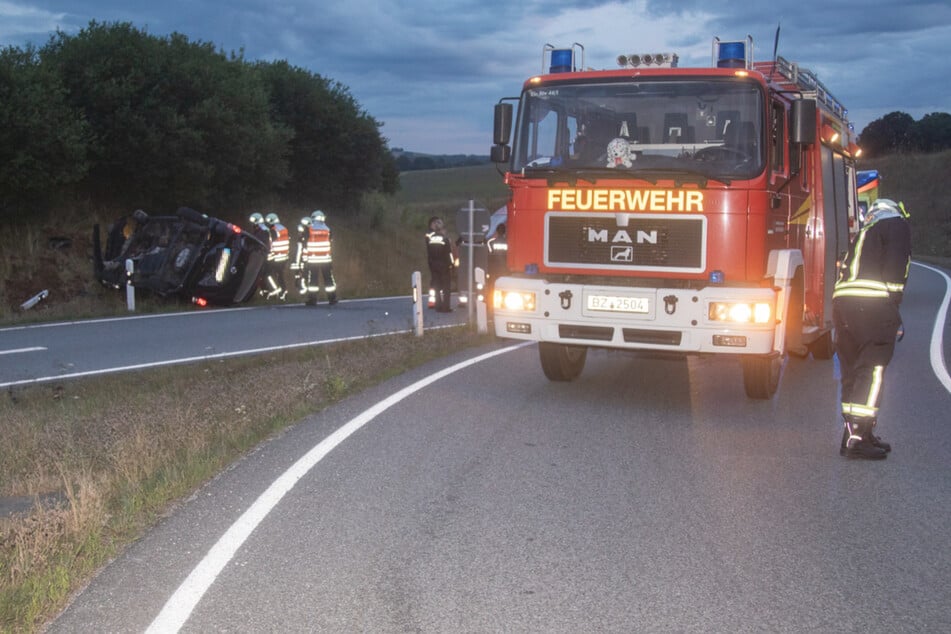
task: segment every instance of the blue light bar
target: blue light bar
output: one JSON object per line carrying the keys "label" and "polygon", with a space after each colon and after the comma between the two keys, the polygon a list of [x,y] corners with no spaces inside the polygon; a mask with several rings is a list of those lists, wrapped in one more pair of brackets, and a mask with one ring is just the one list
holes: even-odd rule
{"label": "blue light bar", "polygon": [[722,68],[745,68],[746,64],[746,55],[745,42],[739,41],[733,42],[721,42],[718,46],[717,67]]}
{"label": "blue light bar", "polygon": [[550,66],[549,73],[556,73],[571,72],[573,69],[573,49],[555,49],[551,51]]}
{"label": "blue light bar", "polygon": [[860,188],[866,185],[879,178],[879,174],[877,170],[862,170],[857,172],[857,186]]}

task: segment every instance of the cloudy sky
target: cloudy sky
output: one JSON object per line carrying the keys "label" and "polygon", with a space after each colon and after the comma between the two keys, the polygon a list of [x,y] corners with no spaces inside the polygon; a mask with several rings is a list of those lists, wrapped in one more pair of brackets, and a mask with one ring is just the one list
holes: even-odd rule
{"label": "cloudy sky", "polygon": [[567,47],[576,42],[584,46],[586,67],[615,68],[618,53],[678,52],[681,66],[710,64],[712,37],[733,41],[752,34],[756,60],[771,59],[776,26],[781,26],[778,54],[811,70],[847,108],[857,133],[872,121],[897,110],[918,119],[931,112],[951,112],[951,1],[947,0],[737,0],[730,2],[671,0],[259,0],[0,0],[0,46],[43,45],[56,29],[73,34],[91,22],[129,22],[157,37],[179,32],[193,41],[211,42],[225,52],[242,51],[247,60],[283,60],[344,84],[365,110],[381,123],[389,145],[417,152],[487,154],[491,141],[491,111],[498,98],[517,95],[524,79],[541,71],[544,44]]}

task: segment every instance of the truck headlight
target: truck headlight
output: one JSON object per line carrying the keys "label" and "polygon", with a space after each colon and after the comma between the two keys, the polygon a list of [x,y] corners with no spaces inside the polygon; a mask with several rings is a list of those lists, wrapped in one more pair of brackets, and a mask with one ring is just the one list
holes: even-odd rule
{"label": "truck headlight", "polygon": [[495,290],[493,294],[493,304],[496,309],[515,311],[531,312],[535,311],[536,305],[536,300],[535,293],[515,290]]}
{"label": "truck headlight", "polygon": [[708,317],[711,321],[724,322],[765,324],[770,323],[772,316],[772,304],[764,302],[749,303],[745,302],[711,302],[709,306]]}

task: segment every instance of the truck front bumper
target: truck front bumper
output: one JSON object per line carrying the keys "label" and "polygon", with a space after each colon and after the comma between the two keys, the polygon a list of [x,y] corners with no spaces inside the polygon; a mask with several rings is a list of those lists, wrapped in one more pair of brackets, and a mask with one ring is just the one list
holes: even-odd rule
{"label": "truck front bumper", "polygon": [[493,296],[495,333],[498,337],[610,348],[662,350],[687,353],[766,354],[774,351],[777,294],[773,288],[715,286],[693,289],[589,285],[554,282],[532,277],[501,277],[496,282]]}

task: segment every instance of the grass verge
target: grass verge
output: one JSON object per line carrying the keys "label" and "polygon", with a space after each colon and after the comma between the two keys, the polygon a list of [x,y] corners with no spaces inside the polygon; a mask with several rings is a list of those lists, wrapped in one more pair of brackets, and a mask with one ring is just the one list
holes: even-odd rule
{"label": "grass verge", "polygon": [[0,630],[27,633],[40,628],[96,570],[112,558],[172,505],[262,440],[342,398],[440,356],[492,340],[461,327],[429,332],[423,337],[397,335],[248,358],[242,358],[19,389],[3,395],[0,411],[5,437],[0,450],[0,495],[54,496],[60,503],[36,506],[30,512],[0,519]]}

